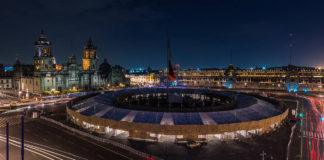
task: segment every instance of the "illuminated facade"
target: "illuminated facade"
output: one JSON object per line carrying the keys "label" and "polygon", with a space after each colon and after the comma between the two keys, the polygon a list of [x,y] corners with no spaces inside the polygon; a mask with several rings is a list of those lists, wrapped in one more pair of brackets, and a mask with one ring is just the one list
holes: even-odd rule
{"label": "illuminated facade", "polygon": [[126,74],[126,78],[129,78],[130,80],[130,84],[133,86],[147,87],[156,86],[160,84],[160,80],[159,76],[154,73],[150,73],[148,74]]}
{"label": "illuminated facade", "polygon": [[89,38],[88,43],[85,47],[83,51],[83,60],[82,58],[83,64],[83,70],[86,71],[95,71],[99,68],[96,67],[98,67],[97,62],[98,64],[98,59],[96,51],[96,47],[94,46],[92,41],[91,38]]}
{"label": "illuminated facade", "polygon": [[73,55],[68,58],[68,63],[61,65],[56,64],[55,59],[52,53],[51,48],[51,42],[47,40],[46,34],[42,31],[40,35],[39,40],[35,43],[34,66],[34,70],[33,79],[39,79],[39,90],[36,91],[40,93],[46,91],[55,91],[74,90],[83,89],[85,90],[96,89],[100,87],[106,87],[108,80],[104,79],[99,75],[98,66],[98,59],[97,55],[96,50],[91,39],[89,39],[87,45],[84,47],[82,61],[82,65],[78,64],[75,56]]}
{"label": "illuminated facade", "polygon": [[3,89],[12,89],[13,86],[12,79],[11,77],[0,77],[0,90]]}
{"label": "illuminated facade", "polygon": [[[141,88],[124,89],[112,91],[107,91],[90,99],[74,105],[69,103],[66,108],[68,117],[72,122],[86,129],[110,136],[114,136],[123,137],[161,142],[174,142],[197,141],[227,140],[232,139],[245,138],[263,134],[276,129],[287,116],[289,110],[284,106],[278,106],[257,98],[244,94],[233,92],[222,92],[205,89],[195,89],[183,87],[171,87],[169,91],[164,87],[155,87],[149,88],[145,87]],[[222,95],[235,100],[235,104],[241,106],[233,109],[218,111],[209,110],[191,111],[188,112],[168,109],[167,111],[160,110],[154,106],[149,111],[147,107],[138,107],[124,108],[115,104],[114,101],[122,97],[135,96],[144,97],[152,97],[158,95],[167,95],[167,93],[181,95],[192,95],[199,99],[203,98],[205,93]],[[151,102],[144,102],[143,106]],[[127,107],[133,104],[128,102]],[[186,104],[182,107],[186,108]]]}
{"label": "illuminated facade", "polygon": [[[310,67],[302,67],[290,65],[281,67],[277,67],[254,69],[235,69],[232,64],[226,69],[196,69],[175,71],[177,76],[177,84],[180,85],[198,87],[226,88],[247,89],[264,89],[287,90],[290,92],[303,91],[324,91],[323,87],[324,83],[324,70]],[[167,78],[167,72],[160,70],[161,85],[165,85]]]}

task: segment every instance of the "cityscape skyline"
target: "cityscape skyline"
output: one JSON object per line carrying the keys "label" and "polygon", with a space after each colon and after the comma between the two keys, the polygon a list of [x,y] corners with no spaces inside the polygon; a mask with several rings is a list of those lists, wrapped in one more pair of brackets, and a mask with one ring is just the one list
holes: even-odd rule
{"label": "cityscape skyline", "polygon": [[[304,4],[300,2],[256,2],[248,5],[242,2],[217,2],[207,1],[202,3],[193,1],[182,2],[178,1],[171,3],[167,1],[144,2],[137,1],[119,2],[115,1],[105,2],[94,1],[91,5],[80,1],[76,6],[73,2],[44,3],[40,2],[25,2],[15,1],[5,3],[1,16],[6,25],[1,26],[0,32],[5,38],[1,40],[1,55],[9,55],[2,58],[0,62],[9,65],[13,64],[17,53],[23,63],[32,64],[33,44],[42,28],[45,32],[53,43],[53,54],[59,64],[65,63],[67,55],[74,53],[80,63],[82,49],[88,37],[92,37],[98,48],[98,55],[101,59],[106,58],[110,64],[119,64],[128,69],[140,67],[165,68],[166,42],[165,29],[170,30],[171,48],[173,55],[173,63],[178,63],[183,68],[208,68],[213,67],[222,68],[227,66],[230,62],[230,51],[233,55],[233,65],[242,68],[248,68],[258,66],[279,66],[289,64],[289,34],[294,32],[292,64],[297,65],[318,67],[324,65],[320,60],[324,55],[321,54],[324,49],[321,44],[324,40],[321,29],[324,24],[318,20],[323,14],[318,4],[314,3]],[[21,23],[25,24],[22,31],[21,27]],[[307,58],[303,57],[307,52]]]}
{"label": "cityscape skyline", "polygon": [[[234,59],[233,57],[233,53],[231,48],[228,53],[223,55],[224,57],[228,57],[228,63],[225,62],[223,66],[222,65],[218,65],[210,66],[194,64],[180,69],[185,69],[206,68],[213,68],[222,69],[227,68],[229,64],[233,64],[235,68],[245,69],[249,69],[274,67],[284,66],[291,65],[303,66],[307,67],[322,68],[322,66],[320,65],[309,65],[301,64],[287,63],[271,65],[272,64],[267,65],[266,63],[260,63],[262,64],[257,63],[245,66],[240,66],[240,64],[239,63],[235,63],[235,59],[239,58],[234,55]],[[76,59],[77,63],[82,63],[82,50],[81,48],[80,53],[81,54],[76,53],[73,51],[69,54],[71,55],[66,55],[65,59],[65,61],[63,57],[62,61],[58,61],[57,64],[63,64],[67,63],[66,58],[70,56],[74,56],[78,59]],[[154,69],[162,69],[166,68],[166,66],[160,65],[162,67],[154,67],[154,65],[150,65],[150,64],[146,66],[143,64],[138,65],[134,66],[124,67],[127,69],[145,69],[148,67],[150,67]],[[19,56],[21,55],[17,53],[15,59],[18,59],[24,63],[28,64],[32,64],[23,59]],[[12,63],[5,62],[1,64],[4,64],[7,66],[14,65],[14,60],[13,63]],[[99,62],[101,62],[105,59],[110,58],[108,57],[100,57],[103,59]],[[286,56],[290,58],[289,55],[290,50],[289,50]],[[87,39],[92,38],[90,35]],[[117,65],[119,64],[112,63],[111,64]],[[180,64],[176,62],[175,64]],[[53,56],[55,57],[55,53]],[[289,35],[292,34],[291,32]],[[204,67],[199,67],[202,66]]]}
{"label": "cityscape skyline", "polygon": [[57,0],[53,1],[29,0],[8,0],[2,2],[0,6],[0,84],[0,159],[44,160],[53,159],[104,160],[108,159],[163,160],[187,159],[194,160],[207,160],[211,159],[232,160],[284,159],[289,160],[324,160],[324,155],[324,29],[324,2],[311,2],[288,0],[284,1],[276,0],[266,1],[252,0],[248,1],[230,0],[108,0]]}

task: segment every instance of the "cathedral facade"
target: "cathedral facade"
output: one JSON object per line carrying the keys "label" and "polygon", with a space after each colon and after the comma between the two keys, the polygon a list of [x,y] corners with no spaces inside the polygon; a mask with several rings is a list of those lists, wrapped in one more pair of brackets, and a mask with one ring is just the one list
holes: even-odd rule
{"label": "cathedral facade", "polygon": [[[78,64],[76,57],[72,54],[68,59],[66,63],[61,65],[56,64],[55,58],[52,53],[52,44],[47,38],[44,32],[42,31],[39,37],[38,41],[35,42],[34,67],[33,81],[33,89],[29,89],[38,92],[51,91],[49,92],[69,90],[68,91],[81,89],[86,90],[98,89],[100,87],[106,87],[108,84],[108,79],[101,78],[98,67],[98,62],[97,49],[94,45],[90,37],[86,45],[83,50],[82,64]],[[38,82],[40,84],[35,84]]]}

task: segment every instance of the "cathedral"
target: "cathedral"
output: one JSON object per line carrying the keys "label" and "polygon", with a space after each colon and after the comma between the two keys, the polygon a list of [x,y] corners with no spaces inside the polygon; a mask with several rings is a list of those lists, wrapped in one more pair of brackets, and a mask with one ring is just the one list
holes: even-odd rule
{"label": "cathedral", "polygon": [[61,94],[64,91],[91,90],[96,89],[103,87],[105,88],[108,84],[108,78],[102,78],[99,73],[98,64],[97,48],[94,46],[93,42],[90,37],[86,45],[83,50],[82,65],[78,64],[76,58],[72,53],[72,56],[68,58],[67,62],[64,64],[56,64],[55,58],[52,52],[52,44],[47,38],[43,30],[40,34],[39,39],[35,42],[34,67],[33,75],[28,77],[22,76],[22,78],[18,80],[18,85],[20,90],[27,91],[35,93],[42,93],[48,91],[52,92],[56,91],[60,91]]}

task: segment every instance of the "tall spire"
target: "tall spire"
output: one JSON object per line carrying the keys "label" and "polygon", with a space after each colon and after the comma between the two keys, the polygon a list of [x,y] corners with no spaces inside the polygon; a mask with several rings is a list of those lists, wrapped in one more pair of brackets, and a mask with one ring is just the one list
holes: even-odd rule
{"label": "tall spire", "polygon": [[88,40],[87,46],[90,46],[88,47],[93,46],[93,42],[91,36],[90,36]]}
{"label": "tall spire", "polygon": [[43,29],[42,29],[40,33],[39,40],[40,41],[45,41],[47,37],[46,36],[46,35]]}
{"label": "tall spire", "polygon": [[45,30],[41,30],[38,41],[35,42],[35,45],[51,45],[51,42],[47,40],[47,37],[44,31]]}
{"label": "tall spire", "polygon": [[230,49],[230,64],[234,64],[232,62],[232,49]]}

